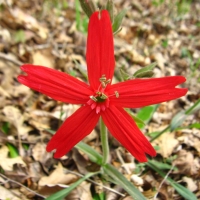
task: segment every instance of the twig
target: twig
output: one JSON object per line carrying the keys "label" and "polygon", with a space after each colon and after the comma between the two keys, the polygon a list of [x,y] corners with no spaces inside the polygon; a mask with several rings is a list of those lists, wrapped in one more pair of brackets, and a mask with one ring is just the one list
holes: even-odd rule
{"label": "twig", "polygon": [[[89,181],[92,183],[93,183],[106,189],[123,197],[125,197],[125,195],[115,190],[103,185],[96,182],[90,179],[86,179]],[[83,177],[85,176],[77,172],[69,171],[71,170],[66,170],[66,172],[68,172],[72,174],[74,174],[81,177]]]}
{"label": "twig", "polygon": [[119,149],[117,149],[116,152],[118,158],[124,168],[128,174],[132,174],[131,173],[128,167],[126,166],[124,161],[120,153]]}
{"label": "twig", "polygon": [[19,65],[17,66],[23,65],[23,63],[10,57],[11,56],[1,53],[0,54],[0,59],[2,59],[13,63],[14,64]]}
{"label": "twig", "polygon": [[154,197],[154,200],[156,200],[157,194],[158,196],[159,191],[164,183],[168,177],[170,173],[171,173],[175,166],[173,164],[171,168],[172,169],[170,169],[160,184],[158,188],[158,190]]}
{"label": "twig", "polygon": [[27,190],[36,195],[45,199],[46,197],[41,195],[36,192],[32,190],[20,183],[11,179],[0,173],[0,176],[10,182],[12,182],[22,187],[23,187]]}

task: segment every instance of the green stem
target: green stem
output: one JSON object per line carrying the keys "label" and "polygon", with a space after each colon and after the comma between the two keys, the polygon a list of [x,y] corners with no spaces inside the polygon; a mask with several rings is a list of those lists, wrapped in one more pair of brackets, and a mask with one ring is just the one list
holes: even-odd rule
{"label": "green stem", "polygon": [[167,126],[165,129],[160,132],[149,141],[152,142],[164,133],[169,130],[170,126]]}
{"label": "green stem", "polygon": [[109,155],[109,151],[108,138],[107,129],[101,117],[100,120],[100,134],[102,146],[103,156],[102,165],[104,165],[108,163]]}

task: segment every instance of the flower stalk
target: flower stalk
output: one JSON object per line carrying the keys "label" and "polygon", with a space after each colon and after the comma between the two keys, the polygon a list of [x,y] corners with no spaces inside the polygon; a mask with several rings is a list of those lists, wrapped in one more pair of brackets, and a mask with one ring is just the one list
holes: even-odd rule
{"label": "flower stalk", "polygon": [[108,163],[109,157],[109,149],[108,138],[108,134],[107,129],[102,119],[102,116],[100,119],[100,134],[102,146],[103,157],[102,161],[102,165],[104,165]]}

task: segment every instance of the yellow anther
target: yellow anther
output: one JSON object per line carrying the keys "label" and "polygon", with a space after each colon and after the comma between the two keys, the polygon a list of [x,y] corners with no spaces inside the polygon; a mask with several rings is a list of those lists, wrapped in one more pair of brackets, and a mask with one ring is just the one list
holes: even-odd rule
{"label": "yellow anther", "polygon": [[106,80],[106,76],[105,75],[101,75],[103,76],[99,79],[100,81],[101,82],[107,81]]}

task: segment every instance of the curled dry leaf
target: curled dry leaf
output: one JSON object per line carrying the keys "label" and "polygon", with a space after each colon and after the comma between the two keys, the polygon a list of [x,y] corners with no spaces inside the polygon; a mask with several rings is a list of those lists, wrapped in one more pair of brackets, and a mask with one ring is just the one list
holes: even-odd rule
{"label": "curled dry leaf", "polygon": [[[195,159],[192,153],[188,151],[184,150],[180,150],[178,153],[178,158],[173,162],[173,166],[174,164],[178,169],[179,171],[177,173],[180,173],[186,175],[197,175],[199,170],[200,170],[199,158]],[[175,170],[174,173],[176,173],[176,172]]]}

